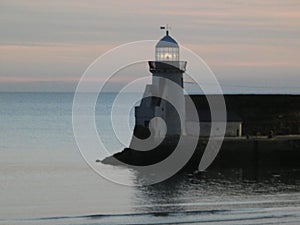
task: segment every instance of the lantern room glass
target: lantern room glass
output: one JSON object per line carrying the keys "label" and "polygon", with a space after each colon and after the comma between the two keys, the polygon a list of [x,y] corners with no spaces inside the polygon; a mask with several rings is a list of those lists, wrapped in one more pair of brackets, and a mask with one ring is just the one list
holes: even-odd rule
{"label": "lantern room glass", "polygon": [[179,48],[177,47],[157,47],[156,50],[156,61],[179,61]]}

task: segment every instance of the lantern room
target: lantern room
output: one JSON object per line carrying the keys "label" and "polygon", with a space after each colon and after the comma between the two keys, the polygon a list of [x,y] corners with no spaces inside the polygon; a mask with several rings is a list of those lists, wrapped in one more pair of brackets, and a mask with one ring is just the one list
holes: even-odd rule
{"label": "lantern room", "polygon": [[156,45],[155,53],[155,57],[156,61],[179,61],[179,47],[176,41],[170,36],[169,37],[169,32],[167,29],[166,34]]}

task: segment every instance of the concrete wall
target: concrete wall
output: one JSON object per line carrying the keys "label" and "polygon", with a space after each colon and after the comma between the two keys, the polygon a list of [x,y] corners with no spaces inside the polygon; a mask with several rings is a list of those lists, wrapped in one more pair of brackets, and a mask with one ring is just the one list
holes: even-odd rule
{"label": "concrete wall", "polygon": [[[259,134],[264,135],[268,135],[271,130],[273,131],[275,135],[296,134],[300,134],[300,95],[286,95],[282,94],[280,95],[246,94],[244,95],[241,94],[237,95],[224,95],[227,111],[233,111],[242,119],[243,127],[243,135],[254,135]],[[190,95],[198,110],[209,110],[209,108],[206,95]],[[214,99],[214,95],[210,95],[210,99]]]}
{"label": "concrete wall", "polygon": [[[227,122],[226,127],[225,136],[230,137],[242,136],[242,123],[240,122]],[[211,128],[211,123],[209,122],[201,122],[200,125],[200,136],[202,136],[206,137],[210,136]],[[187,121],[186,124],[187,135],[194,135],[199,126],[199,123],[197,122],[191,121]],[[221,122],[215,122],[216,128],[217,129],[213,132],[218,135],[215,136],[221,136],[221,128],[223,125],[223,123]]]}

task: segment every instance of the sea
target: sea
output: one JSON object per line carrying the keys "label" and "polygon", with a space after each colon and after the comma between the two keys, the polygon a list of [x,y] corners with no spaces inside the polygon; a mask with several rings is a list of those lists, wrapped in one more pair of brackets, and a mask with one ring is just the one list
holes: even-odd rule
{"label": "sea", "polygon": [[[300,172],[295,170],[291,171],[267,171],[259,176],[245,176],[244,170],[195,173],[183,173],[157,184],[144,186],[126,185],[111,181],[95,172],[86,162],[80,151],[74,136],[72,121],[72,108],[74,93],[17,93],[1,92],[0,97],[0,225],[36,224],[83,225],[106,224],[132,225],[145,224],[300,224]],[[121,112],[116,114],[119,119],[128,121],[128,127],[121,128],[119,132],[123,143],[113,138],[114,130],[110,123],[112,106],[117,93],[104,93],[97,103],[95,111],[95,121],[97,129],[106,147],[112,154],[121,150],[129,143],[132,130],[134,123],[133,110],[127,116]],[[132,183],[139,179],[135,172],[125,167],[102,165],[104,170]]]}

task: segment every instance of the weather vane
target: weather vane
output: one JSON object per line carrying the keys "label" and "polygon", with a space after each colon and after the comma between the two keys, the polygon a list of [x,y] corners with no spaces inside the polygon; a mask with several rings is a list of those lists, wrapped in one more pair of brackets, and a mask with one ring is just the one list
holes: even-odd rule
{"label": "weather vane", "polygon": [[166,26],[160,26],[161,31],[162,30],[166,30],[166,34],[168,35],[169,34],[169,30],[171,30],[171,28],[167,23]]}

